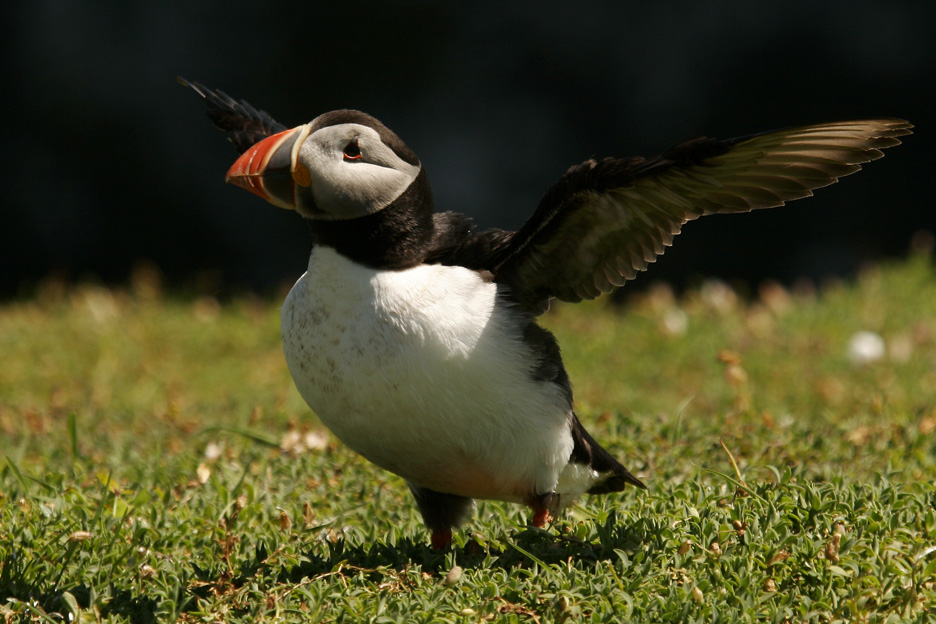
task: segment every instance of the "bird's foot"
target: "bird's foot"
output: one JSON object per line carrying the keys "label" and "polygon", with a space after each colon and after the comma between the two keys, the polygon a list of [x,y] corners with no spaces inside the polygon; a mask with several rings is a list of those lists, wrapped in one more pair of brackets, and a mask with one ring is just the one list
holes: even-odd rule
{"label": "bird's foot", "polygon": [[443,550],[451,544],[452,540],[452,532],[449,528],[445,530],[433,530],[431,536],[431,545],[433,549],[438,551]]}
{"label": "bird's foot", "polygon": [[552,522],[554,518],[547,508],[540,509],[535,509],[532,521],[532,525],[538,528],[543,528],[548,523]]}

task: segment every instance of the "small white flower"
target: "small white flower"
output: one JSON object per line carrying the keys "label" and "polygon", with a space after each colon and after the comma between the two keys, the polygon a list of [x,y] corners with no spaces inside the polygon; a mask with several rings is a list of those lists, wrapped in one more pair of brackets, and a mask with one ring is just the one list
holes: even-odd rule
{"label": "small white flower", "polygon": [[885,342],[881,336],[871,331],[859,331],[852,336],[848,344],[848,355],[853,364],[862,365],[867,364],[881,359],[885,355],[886,347]]}
{"label": "small white flower", "polygon": [[199,484],[205,484],[209,479],[211,474],[211,470],[209,466],[204,463],[200,463],[196,470],[196,474]]}
{"label": "small white flower", "polygon": [[725,282],[717,279],[712,278],[707,280],[701,285],[700,293],[703,300],[706,304],[721,314],[726,314],[732,311],[737,307],[738,301],[737,293]]}
{"label": "small white flower", "polygon": [[215,461],[221,457],[223,451],[223,447],[219,444],[215,442],[209,442],[206,447],[204,453],[204,458],[210,462]]}
{"label": "small white flower", "polygon": [[665,333],[670,336],[678,336],[683,335],[687,332],[689,319],[687,315],[682,309],[673,307],[666,311],[662,318],[662,326]]}

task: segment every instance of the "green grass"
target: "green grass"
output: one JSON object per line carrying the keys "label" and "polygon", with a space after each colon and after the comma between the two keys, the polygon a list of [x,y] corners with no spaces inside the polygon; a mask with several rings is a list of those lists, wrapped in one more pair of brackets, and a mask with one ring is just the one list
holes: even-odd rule
{"label": "green grass", "polygon": [[[591,621],[716,622],[923,622],[936,608],[936,270],[921,254],[904,262],[867,270],[853,283],[790,291],[771,286],[749,303],[715,283],[676,299],[663,286],[631,299],[623,309],[607,301],[557,306],[544,321],[559,337],[575,388],[579,415],[595,436],[649,484],[649,490],[585,499],[545,531],[527,527],[527,509],[484,501],[450,552],[434,553],[404,484],[327,438],[323,447],[317,422],[294,390],[280,352],[278,303],[246,298],[227,303],[162,296],[154,278],[143,273],[127,291],[48,284],[32,299],[0,306],[0,621],[367,622]],[[882,359],[861,365],[848,358],[848,340],[863,329],[882,336],[888,348]]]}

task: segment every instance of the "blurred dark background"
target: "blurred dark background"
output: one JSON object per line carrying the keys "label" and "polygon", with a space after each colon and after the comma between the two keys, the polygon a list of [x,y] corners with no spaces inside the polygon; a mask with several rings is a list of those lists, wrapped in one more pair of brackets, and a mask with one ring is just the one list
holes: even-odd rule
{"label": "blurred dark background", "polygon": [[638,284],[663,279],[682,285],[707,275],[751,284],[768,277],[788,282],[799,277],[849,276],[866,261],[905,255],[914,232],[936,230],[929,176],[935,165],[929,137],[936,108],[936,3],[901,1],[665,3],[544,1],[533,3],[352,2],[144,2],[95,4],[39,0],[6,8],[0,262],[0,296],[28,295],[49,274],[121,283],[142,260],[157,264],[171,287],[221,294],[248,289],[269,292],[302,274],[309,249],[308,231],[300,219],[222,181],[237,153],[204,117],[200,98],[175,82],[177,74],[247,100],[290,126],[337,107],[359,108],[385,121],[420,155],[433,183],[438,209],[466,212],[482,226],[518,227],[546,189],[567,167],[594,155],[651,155],[699,134],[725,138],[797,124],[872,116],[899,116],[915,122],[918,133],[852,178],[782,209],[729,217],[710,217],[688,225],[676,244]]}

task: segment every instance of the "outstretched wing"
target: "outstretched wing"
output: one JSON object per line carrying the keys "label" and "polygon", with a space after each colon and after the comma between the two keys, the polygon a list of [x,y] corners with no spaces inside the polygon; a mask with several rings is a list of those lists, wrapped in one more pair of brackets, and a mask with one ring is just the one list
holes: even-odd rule
{"label": "outstretched wing", "polygon": [[706,214],[738,212],[780,206],[789,201],[812,195],[812,190],[834,183],[839,178],[859,170],[861,164],[882,157],[882,149],[900,144],[899,137],[910,133],[912,125],[900,119],[876,119],[803,126],[725,141],[703,138],[686,142],[653,159],[640,158],[591,160],[572,168],[546,192],[534,214],[490,262],[495,281],[510,285],[515,299],[535,312],[544,312],[551,297],[573,302],[596,297],[636,276],[670,245],[684,223]]}
{"label": "outstretched wing", "polygon": [[190,82],[180,77],[176,79],[183,85],[190,87],[204,99],[207,106],[206,115],[218,129],[225,131],[239,153],[243,153],[253,145],[270,136],[288,128],[277,122],[264,111],[255,109],[244,100],[237,101],[220,90],[213,91],[196,82]]}

